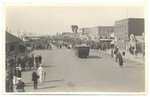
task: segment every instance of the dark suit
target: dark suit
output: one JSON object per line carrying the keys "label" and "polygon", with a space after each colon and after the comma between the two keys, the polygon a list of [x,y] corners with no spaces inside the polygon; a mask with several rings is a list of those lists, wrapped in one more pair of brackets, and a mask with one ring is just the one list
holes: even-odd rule
{"label": "dark suit", "polygon": [[33,72],[32,75],[32,80],[34,83],[34,89],[37,89],[38,79],[39,77],[36,72]]}
{"label": "dark suit", "polygon": [[17,73],[17,77],[20,78],[21,78],[22,75],[21,70],[17,70],[16,73]]}
{"label": "dark suit", "polygon": [[123,58],[121,56],[119,59],[119,66],[123,68]]}
{"label": "dark suit", "polygon": [[17,88],[18,92],[25,92],[24,88],[25,86],[24,82],[20,81],[17,83]]}

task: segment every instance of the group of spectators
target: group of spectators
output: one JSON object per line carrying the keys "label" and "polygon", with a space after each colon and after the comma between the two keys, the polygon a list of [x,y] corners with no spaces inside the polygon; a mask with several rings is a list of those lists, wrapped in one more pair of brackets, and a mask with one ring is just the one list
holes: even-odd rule
{"label": "group of spectators", "polygon": [[136,58],[138,54],[138,50],[133,47],[135,46],[130,46],[129,51],[131,55],[131,57],[132,59],[135,54]]}
{"label": "group of spectators", "polygon": [[26,43],[27,47],[31,47],[29,48],[36,50],[41,50],[45,49],[50,50],[52,49],[51,42],[50,40],[46,39],[36,39],[38,40],[34,40],[27,42]]}
{"label": "group of spectators", "polygon": [[119,65],[122,69],[123,67],[123,61],[125,58],[125,51],[120,52],[119,48],[117,46],[113,49],[111,49],[111,58],[114,58],[116,63],[117,62],[119,61]]}
{"label": "group of spectators", "polygon": [[96,42],[91,43],[89,44],[91,49],[98,50],[107,51],[105,50],[110,49],[110,43],[108,42],[98,42],[100,43]]}
{"label": "group of spectators", "polygon": [[63,42],[59,41],[58,41],[52,41],[52,44],[58,49],[62,49],[63,45],[64,47]]}
{"label": "group of spectators", "polygon": [[7,68],[6,75],[6,92],[13,92],[17,90],[19,92],[24,92],[25,90],[24,89],[25,85],[24,82],[21,81],[22,74],[22,70],[21,67],[12,67],[8,69]]}
{"label": "group of spectators", "polygon": [[[116,63],[118,61],[119,61],[119,65],[123,68],[123,60],[128,59],[126,56],[126,54],[124,50],[121,52],[117,46],[113,49],[111,49],[111,58],[114,58]],[[133,58],[134,54],[136,58],[138,54],[138,50],[136,49],[132,46],[129,48],[130,55],[131,53],[131,58]]]}
{"label": "group of spectators", "polygon": [[7,66],[8,69],[13,68],[19,67],[23,69],[21,70],[25,70],[25,68],[27,68],[32,69],[30,68],[34,66],[34,54],[28,55],[29,54],[22,55],[24,54],[17,54],[19,55],[15,55],[7,57],[7,64],[6,62]]}
{"label": "group of spectators", "polygon": [[70,48],[74,48],[76,44],[77,45],[80,45],[85,44],[91,47],[90,48],[90,49],[95,50],[99,50],[106,51],[106,50],[111,48],[111,46],[110,42],[102,42],[88,41],[84,42],[86,41],[79,41],[79,39],[76,43],[76,41],[69,42],[71,41],[68,42],[61,40],[62,41],[58,40],[54,40],[56,41],[51,43],[58,48],[62,49],[60,48],[64,47],[70,49]]}
{"label": "group of spectators", "polygon": [[[40,65],[42,61],[42,56],[40,55],[36,55],[38,56],[34,57],[34,53],[29,55],[27,54],[24,55],[19,53],[19,54],[11,56],[7,56],[6,65],[6,92],[12,92],[18,90],[16,91],[24,91],[24,86],[25,86],[24,82],[21,81],[22,73],[22,71],[25,71],[27,69],[32,69],[30,68],[34,67],[34,63],[36,63],[36,68],[39,68],[39,64]],[[15,88],[16,90],[14,90]]]}

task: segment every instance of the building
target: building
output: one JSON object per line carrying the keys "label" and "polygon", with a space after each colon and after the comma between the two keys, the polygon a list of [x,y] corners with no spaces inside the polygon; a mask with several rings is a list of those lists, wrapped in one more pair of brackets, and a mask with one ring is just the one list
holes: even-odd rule
{"label": "building", "polygon": [[98,31],[99,36],[101,36],[103,38],[110,37],[110,36],[114,31],[114,26],[98,26],[98,29],[99,33]]}
{"label": "building", "polygon": [[116,21],[115,22],[114,29],[115,45],[117,45],[120,49],[127,50],[128,50],[129,46],[130,36],[131,34],[135,36],[142,36],[142,34],[144,31],[144,19],[142,18],[126,18],[128,19],[124,19]]}
{"label": "building", "polygon": [[6,43],[5,41],[6,45],[6,54],[9,55],[19,52],[20,48],[19,50],[20,42],[23,41],[19,38],[7,32],[6,33]]}
{"label": "building", "polygon": [[90,38],[91,39],[95,39],[100,37],[104,39],[107,37],[111,37],[110,36],[114,31],[114,26],[95,26],[97,27],[92,27],[79,29],[80,33],[82,33],[82,35],[84,35]]}

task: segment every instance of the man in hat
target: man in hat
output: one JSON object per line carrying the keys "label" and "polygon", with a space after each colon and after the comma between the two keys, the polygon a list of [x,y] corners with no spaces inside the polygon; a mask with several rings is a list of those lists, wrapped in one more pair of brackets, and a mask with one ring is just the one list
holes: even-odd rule
{"label": "man in hat", "polygon": [[38,71],[40,78],[40,84],[42,82],[44,70],[43,69],[42,65],[41,63],[39,69],[38,67]]}
{"label": "man in hat", "polygon": [[39,62],[41,65],[42,61],[42,57],[43,56],[39,55]]}
{"label": "man in hat", "polygon": [[10,71],[8,69],[6,76],[6,92],[13,92],[14,91],[13,88],[13,84],[12,77],[10,75]]}
{"label": "man in hat", "polygon": [[16,67],[14,67],[13,70],[13,84],[16,85],[17,83],[17,76]]}
{"label": "man in hat", "polygon": [[17,79],[17,84],[18,82],[19,77],[21,80],[22,73],[21,72],[21,68],[17,67],[16,66],[17,71],[16,69]]}
{"label": "man in hat", "polygon": [[24,82],[21,81],[21,78],[18,78],[18,82],[16,88],[18,92],[25,92],[24,88],[25,86]]}
{"label": "man in hat", "polygon": [[38,66],[39,62],[39,59],[38,54],[35,58],[36,68],[40,67]]}
{"label": "man in hat", "polygon": [[122,55],[120,55],[119,60],[119,64],[120,68],[123,68],[123,60]]}
{"label": "man in hat", "polygon": [[38,81],[39,76],[37,75],[36,70],[35,68],[32,74],[32,80],[34,84],[34,89],[37,89]]}
{"label": "man in hat", "polygon": [[31,57],[32,61],[32,67],[34,67],[34,53],[30,56],[33,56]]}

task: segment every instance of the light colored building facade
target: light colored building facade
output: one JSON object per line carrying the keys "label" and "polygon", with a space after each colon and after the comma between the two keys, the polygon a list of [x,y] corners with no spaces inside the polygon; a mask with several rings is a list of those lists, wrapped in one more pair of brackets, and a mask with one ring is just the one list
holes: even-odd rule
{"label": "light colored building facade", "polygon": [[98,28],[99,34],[98,32],[99,36],[101,36],[103,38],[110,37],[110,36],[114,31],[114,26],[99,26]]}
{"label": "light colored building facade", "polygon": [[79,29],[79,32],[83,34],[81,35],[84,35],[88,37],[90,38],[88,39],[95,39],[100,37],[103,38],[110,37],[110,36],[114,31],[114,26],[97,26],[95,27],[85,28]]}

